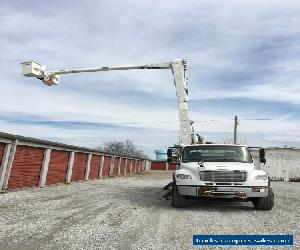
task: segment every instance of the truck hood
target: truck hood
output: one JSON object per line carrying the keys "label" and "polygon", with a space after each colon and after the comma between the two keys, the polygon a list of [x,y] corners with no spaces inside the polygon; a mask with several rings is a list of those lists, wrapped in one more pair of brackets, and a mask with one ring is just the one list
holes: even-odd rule
{"label": "truck hood", "polygon": [[[176,175],[175,173],[176,181],[177,185],[195,185],[193,186],[202,185],[206,185],[204,181],[200,180],[200,176],[199,175],[201,171],[218,171],[222,172],[231,171],[243,171],[247,172],[247,177],[246,181],[240,183],[244,186],[268,186],[268,180],[264,180],[256,179],[256,175],[263,175],[267,174],[264,171],[260,170],[255,167],[254,163],[230,162],[204,162],[202,167],[199,166],[198,162],[190,162],[186,163],[180,163],[180,169],[176,170]],[[181,174],[184,175],[190,175],[192,178],[182,179],[176,176]]]}
{"label": "truck hood", "polygon": [[200,171],[231,171],[235,170],[248,171],[254,169],[254,164],[252,163],[232,162],[203,162],[201,167],[198,163],[199,162],[190,162],[188,163],[182,163],[182,168],[196,169]]}

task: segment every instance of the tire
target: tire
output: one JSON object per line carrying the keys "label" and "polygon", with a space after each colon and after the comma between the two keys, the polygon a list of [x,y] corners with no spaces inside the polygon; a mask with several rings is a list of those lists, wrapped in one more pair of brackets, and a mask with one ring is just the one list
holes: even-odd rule
{"label": "tire", "polygon": [[172,186],[172,203],[171,203],[173,207],[178,208],[182,208],[186,206],[186,198],[178,193],[176,183],[175,185],[175,181]]}
{"label": "tire", "polygon": [[271,210],[273,208],[274,204],[274,194],[272,188],[269,188],[268,191],[268,196],[266,197],[262,197],[254,198],[252,201],[253,204],[255,209],[258,210]]}

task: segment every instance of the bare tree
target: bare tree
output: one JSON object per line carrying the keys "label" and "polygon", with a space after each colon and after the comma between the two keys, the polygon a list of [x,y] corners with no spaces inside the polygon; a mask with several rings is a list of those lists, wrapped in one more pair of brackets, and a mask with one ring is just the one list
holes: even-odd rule
{"label": "bare tree", "polygon": [[137,157],[149,159],[149,156],[146,154],[141,150],[137,149],[137,148],[131,140],[127,140],[124,142],[120,141],[116,141],[106,142],[102,145],[97,147],[96,149],[99,151],[108,153],[112,154],[116,154],[134,157]]}

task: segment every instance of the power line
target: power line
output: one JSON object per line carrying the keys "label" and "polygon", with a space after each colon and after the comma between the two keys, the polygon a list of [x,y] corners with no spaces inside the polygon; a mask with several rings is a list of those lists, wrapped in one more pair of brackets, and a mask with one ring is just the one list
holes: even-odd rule
{"label": "power line", "polygon": [[257,120],[262,121],[271,120],[273,119],[267,118],[250,118],[246,119],[241,119],[244,120]]}

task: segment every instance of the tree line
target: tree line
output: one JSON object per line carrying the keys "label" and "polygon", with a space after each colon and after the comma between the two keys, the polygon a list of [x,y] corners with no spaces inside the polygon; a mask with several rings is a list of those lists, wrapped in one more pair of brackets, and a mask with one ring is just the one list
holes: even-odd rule
{"label": "tree line", "polygon": [[137,157],[142,158],[149,159],[149,156],[142,151],[143,150],[138,149],[136,145],[130,140],[125,140],[124,142],[122,141],[117,141],[105,142],[100,146],[97,147],[96,150],[107,153],[112,154],[117,154],[126,156],[131,157]]}

